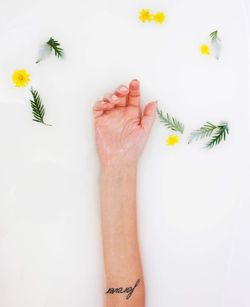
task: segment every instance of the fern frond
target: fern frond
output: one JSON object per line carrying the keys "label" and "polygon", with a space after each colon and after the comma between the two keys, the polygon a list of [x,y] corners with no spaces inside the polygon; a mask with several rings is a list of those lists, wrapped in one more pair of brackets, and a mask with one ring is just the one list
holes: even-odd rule
{"label": "fern frond", "polygon": [[171,117],[167,112],[165,116],[162,111],[157,108],[157,113],[160,119],[160,122],[164,124],[167,128],[172,130],[175,131],[179,132],[183,134],[184,130],[184,126],[181,122],[177,120],[173,117]]}
{"label": "fern frond", "polygon": [[32,87],[30,91],[32,95],[32,98],[34,99],[30,100],[32,111],[33,117],[33,121],[35,121],[41,123],[45,125],[52,126],[50,125],[49,125],[44,122],[45,108],[43,104],[40,96],[37,90],[33,90]]}
{"label": "fern frond", "polygon": [[47,43],[46,44],[50,47],[50,51],[54,51],[56,57],[57,55],[58,59],[60,57],[62,57],[64,52],[62,48],[61,47],[59,42],[55,40],[51,37]]}
{"label": "fern frond", "polygon": [[217,127],[214,134],[210,140],[206,145],[206,148],[210,149],[217,145],[219,145],[221,141],[225,141],[228,134],[229,134],[229,130],[228,123],[226,122],[222,122]]}
{"label": "fern frond", "polygon": [[210,137],[215,129],[218,127],[214,125],[209,122],[206,122],[202,127],[194,131],[190,134],[188,143],[190,144],[193,140],[197,140],[195,141],[208,137]]}
{"label": "fern frond", "polygon": [[214,31],[210,34],[211,39],[214,40],[219,39],[218,36],[218,30]]}
{"label": "fern frond", "polygon": [[213,51],[213,53],[216,59],[219,60],[221,53],[221,46],[220,42],[221,42],[220,38],[218,36],[218,30],[215,31],[210,34],[211,42],[211,47]]}

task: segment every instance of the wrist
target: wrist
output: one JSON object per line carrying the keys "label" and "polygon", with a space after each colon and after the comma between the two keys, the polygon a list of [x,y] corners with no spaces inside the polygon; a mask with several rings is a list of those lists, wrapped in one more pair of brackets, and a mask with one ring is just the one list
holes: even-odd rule
{"label": "wrist", "polygon": [[102,178],[107,178],[104,180],[111,181],[116,185],[119,182],[126,180],[130,180],[132,178],[136,177],[137,171],[137,164],[135,163],[121,163],[119,164],[114,163],[110,164],[102,164],[101,166],[100,173]]}
{"label": "wrist", "polygon": [[118,172],[116,173],[123,172],[127,172],[131,170],[137,170],[137,161],[135,160],[124,160],[118,159],[120,160],[111,160],[103,162],[101,160],[101,172],[107,172],[105,171],[114,172]]}

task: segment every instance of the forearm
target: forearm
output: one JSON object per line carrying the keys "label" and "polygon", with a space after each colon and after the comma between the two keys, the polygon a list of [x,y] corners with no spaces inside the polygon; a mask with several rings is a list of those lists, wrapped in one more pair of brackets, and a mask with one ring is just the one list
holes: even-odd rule
{"label": "forearm", "polygon": [[101,168],[100,189],[101,213],[102,222],[103,244],[104,262],[106,279],[105,298],[105,306],[131,306],[144,307],[144,287],[142,270],[137,235],[136,208],[136,175],[137,169],[136,164],[130,164],[125,166],[106,166]]}

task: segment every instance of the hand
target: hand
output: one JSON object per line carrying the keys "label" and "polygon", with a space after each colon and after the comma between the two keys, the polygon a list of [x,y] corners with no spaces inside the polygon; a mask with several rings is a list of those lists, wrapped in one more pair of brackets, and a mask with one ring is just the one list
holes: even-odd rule
{"label": "hand", "polygon": [[142,115],[140,103],[140,84],[138,80],[134,80],[130,82],[129,87],[122,85],[113,93],[104,96],[102,100],[97,102],[93,107],[95,122],[96,140],[97,148],[102,165],[123,164],[136,164],[139,157],[142,152],[147,140],[155,118],[157,102],[151,102],[147,104]]}

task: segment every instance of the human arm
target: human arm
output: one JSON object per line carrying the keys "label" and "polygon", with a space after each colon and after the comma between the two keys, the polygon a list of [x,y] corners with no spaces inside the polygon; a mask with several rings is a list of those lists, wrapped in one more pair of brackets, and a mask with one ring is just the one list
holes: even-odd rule
{"label": "human arm", "polygon": [[105,307],[116,307],[129,306],[144,307],[144,287],[143,274],[140,255],[137,232],[136,203],[136,180],[138,160],[144,148],[155,117],[156,106],[156,102],[152,102],[147,104],[143,112],[141,111],[140,100],[140,86],[138,80],[133,80],[130,84],[129,89],[125,86],[120,86],[113,94],[107,95],[100,101],[95,104],[94,109],[95,125],[97,149],[100,157],[100,198],[102,229],[103,247],[105,274]]}

